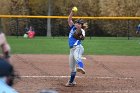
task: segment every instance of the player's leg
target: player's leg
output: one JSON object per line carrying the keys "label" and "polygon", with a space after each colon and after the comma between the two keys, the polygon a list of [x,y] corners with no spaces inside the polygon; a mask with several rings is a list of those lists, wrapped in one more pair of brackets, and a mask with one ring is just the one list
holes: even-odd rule
{"label": "player's leg", "polygon": [[71,73],[70,78],[67,84],[65,85],[68,87],[74,86],[76,83],[74,80],[76,75],[76,61],[75,63],[73,52],[74,54],[74,49],[73,47],[70,51],[69,60],[69,65]]}
{"label": "player's leg", "polygon": [[84,49],[82,45],[78,45],[75,50],[74,53],[74,57],[77,63],[78,67],[79,67],[83,68],[84,66],[83,62],[81,58],[84,51]]}
{"label": "player's leg", "polygon": [[78,45],[76,48],[76,50],[74,52],[74,57],[78,66],[77,68],[77,72],[82,72],[80,73],[85,74],[84,66],[83,62],[81,58],[84,51],[84,49],[82,45]]}
{"label": "player's leg", "polygon": [[74,80],[76,75],[76,63],[73,56],[73,49],[72,52],[69,57],[69,64],[71,72],[70,82],[71,84]]}

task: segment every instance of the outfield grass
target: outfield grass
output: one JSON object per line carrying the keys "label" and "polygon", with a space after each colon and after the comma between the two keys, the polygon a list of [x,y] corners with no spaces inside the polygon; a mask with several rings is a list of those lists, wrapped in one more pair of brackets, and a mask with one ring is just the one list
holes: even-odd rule
{"label": "outfield grass", "polygon": [[[69,50],[67,37],[48,38],[46,37],[37,37],[33,39],[29,39],[21,37],[7,37],[8,41],[10,44],[12,51],[13,54],[69,54]],[[92,37],[92,39],[88,38],[85,39],[83,43],[85,50],[85,54],[96,55],[125,55],[140,56],[140,40],[139,38],[135,39],[128,40],[125,36],[125,38],[105,37]]]}

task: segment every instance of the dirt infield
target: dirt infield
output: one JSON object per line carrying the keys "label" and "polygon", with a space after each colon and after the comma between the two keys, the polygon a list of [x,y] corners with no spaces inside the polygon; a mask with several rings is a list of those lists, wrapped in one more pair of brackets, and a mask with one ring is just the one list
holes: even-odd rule
{"label": "dirt infield", "polygon": [[76,80],[77,84],[75,87],[66,87],[64,86],[68,80],[70,75],[68,61],[68,55],[45,55],[39,54],[41,55],[21,54],[17,54],[12,56],[12,63],[21,77],[21,80],[16,83],[14,87],[15,88],[21,93],[39,93],[40,90],[45,89],[50,89],[58,91],[60,93],[140,93],[140,56],[101,56],[86,55],[84,56],[88,59],[84,60],[86,73],[85,75],[78,73],[77,74]]}

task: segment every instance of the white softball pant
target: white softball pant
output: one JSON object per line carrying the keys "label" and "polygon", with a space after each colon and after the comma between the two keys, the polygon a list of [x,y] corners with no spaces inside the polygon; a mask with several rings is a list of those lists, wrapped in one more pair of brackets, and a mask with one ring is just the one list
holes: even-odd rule
{"label": "white softball pant", "polygon": [[69,64],[71,72],[76,72],[76,65],[78,60],[83,60],[81,59],[83,52],[84,54],[84,49],[82,45],[76,45],[78,46],[74,46],[74,47],[70,49],[69,62]]}

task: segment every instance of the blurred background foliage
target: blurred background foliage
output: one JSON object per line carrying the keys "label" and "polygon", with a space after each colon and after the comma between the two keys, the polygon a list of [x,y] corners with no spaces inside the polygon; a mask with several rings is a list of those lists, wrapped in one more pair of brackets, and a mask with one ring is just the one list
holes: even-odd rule
{"label": "blurred background foliage", "polygon": [[[77,6],[79,11],[74,15],[76,16],[94,16],[98,17],[107,16],[107,17],[111,16],[115,17],[120,16],[130,16],[134,17],[136,16],[140,16],[140,4],[139,0],[0,0],[0,14],[3,15],[35,15],[35,16],[39,15],[48,16],[46,15],[63,16],[68,16],[72,7]],[[19,19],[13,18],[1,18],[0,23],[0,29],[8,35],[23,35],[25,32],[25,28],[31,26],[33,26],[35,31],[36,31],[36,35],[41,36],[67,36],[68,34],[69,29],[68,28],[67,19],[41,19],[17,18]],[[139,20],[94,20],[90,19],[88,20],[84,20],[88,22],[89,27],[87,30],[87,36],[126,36],[130,35],[131,36],[135,36],[136,27],[140,22]]]}

